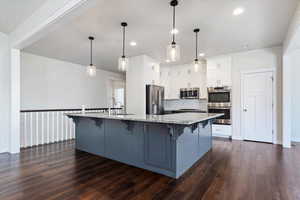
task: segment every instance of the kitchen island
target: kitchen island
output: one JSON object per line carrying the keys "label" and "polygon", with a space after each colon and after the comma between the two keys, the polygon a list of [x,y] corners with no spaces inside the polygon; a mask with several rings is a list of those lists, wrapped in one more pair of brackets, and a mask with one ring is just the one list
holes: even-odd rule
{"label": "kitchen island", "polygon": [[114,114],[114,115],[99,113],[89,113],[85,114],[67,114],[76,123],[76,149],[104,157],[124,163],[155,172],[174,178],[178,178],[203,156],[207,152],[212,148],[212,133],[211,129],[212,121],[218,117],[222,116],[222,114],[201,113],[186,113],[163,115],[154,115]]}

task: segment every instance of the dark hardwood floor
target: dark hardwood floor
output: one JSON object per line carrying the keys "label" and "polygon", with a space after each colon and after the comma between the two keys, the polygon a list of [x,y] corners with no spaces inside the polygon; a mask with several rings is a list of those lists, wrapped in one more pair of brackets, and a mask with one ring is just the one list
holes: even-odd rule
{"label": "dark hardwood floor", "polygon": [[171,200],[180,199],[219,199],[234,200],[238,199],[245,200],[249,199],[258,200],[281,199],[285,200],[300,199],[300,145],[295,146],[291,149],[282,149],[280,146],[260,143],[234,141],[214,140],[213,150],[209,153],[180,179],[176,180],[157,174],[75,150],[73,141],[36,147],[22,150],[21,155],[0,154],[0,200],[14,200],[18,199],[31,200],[37,199],[42,200],[49,199],[68,200],[85,199],[138,199],[142,200],[151,199],[167,199]]}

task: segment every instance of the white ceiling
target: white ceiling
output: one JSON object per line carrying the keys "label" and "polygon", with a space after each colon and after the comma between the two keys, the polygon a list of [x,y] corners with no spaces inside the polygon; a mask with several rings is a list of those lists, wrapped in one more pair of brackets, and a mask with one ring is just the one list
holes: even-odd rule
{"label": "white ceiling", "polygon": [[28,17],[32,14],[34,10],[38,9],[46,0],[0,0],[0,32],[2,32],[8,34],[10,33],[20,24]]}
{"label": "white ceiling", "polygon": [[[100,68],[112,71],[117,71],[117,60],[121,53],[121,43],[122,39],[120,23],[123,21],[127,21],[129,25],[127,29],[127,56],[134,56],[142,54],[146,54],[154,58],[163,63],[166,58],[166,46],[171,40],[170,30],[171,28],[172,10],[169,5],[169,0],[112,0],[108,1],[102,0],[97,0],[96,6],[94,6],[88,10],[82,15],[73,19],[62,27],[60,27],[24,50],[24,51],[47,57],[54,58],[84,65],[89,64],[89,45],[88,36],[92,34],[96,38],[94,46],[94,64]],[[282,44],[288,28],[289,23],[295,11],[298,0],[185,0],[181,0],[177,10],[177,27],[179,30],[177,37],[177,42],[181,47],[181,52],[182,60],[177,64],[193,62],[194,56],[194,36],[193,29],[197,27],[201,29],[199,36],[199,46],[201,52],[205,52],[207,56],[211,56],[244,50],[246,44],[249,49],[254,49],[273,46]],[[245,10],[244,14],[237,16],[232,15],[233,9],[239,6],[243,7]],[[128,46],[131,40],[135,41],[139,44],[135,47]]]}

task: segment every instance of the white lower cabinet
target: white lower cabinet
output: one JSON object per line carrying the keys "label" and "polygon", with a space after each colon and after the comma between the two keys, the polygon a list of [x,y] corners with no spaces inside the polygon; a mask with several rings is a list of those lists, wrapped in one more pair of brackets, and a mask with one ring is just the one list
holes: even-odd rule
{"label": "white lower cabinet", "polygon": [[213,124],[212,127],[212,135],[216,137],[224,137],[228,138],[232,136],[232,126],[230,125],[225,125]]}

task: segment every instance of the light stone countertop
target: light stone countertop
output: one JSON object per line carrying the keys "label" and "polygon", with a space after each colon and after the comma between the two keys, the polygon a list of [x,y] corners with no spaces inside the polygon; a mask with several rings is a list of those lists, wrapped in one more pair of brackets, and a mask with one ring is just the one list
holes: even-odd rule
{"label": "light stone countertop", "polygon": [[110,119],[114,120],[135,121],[139,122],[160,123],[172,124],[183,125],[190,125],[204,121],[217,118],[223,116],[223,114],[205,113],[179,113],[175,114],[159,115],[146,115],[130,114],[124,115],[112,114],[110,115],[106,113],[87,113],[83,114],[67,114],[67,116],[72,117],[84,117],[89,118]]}

